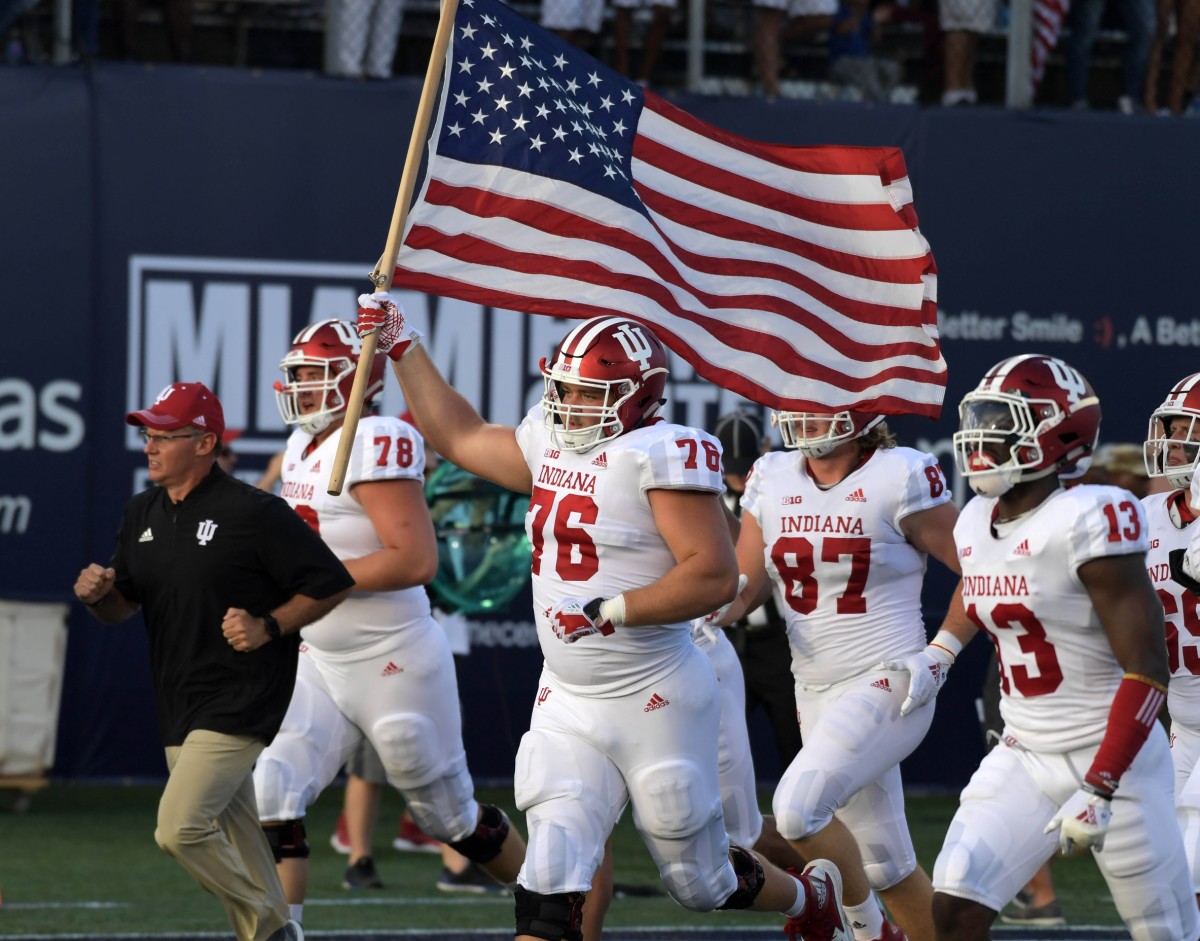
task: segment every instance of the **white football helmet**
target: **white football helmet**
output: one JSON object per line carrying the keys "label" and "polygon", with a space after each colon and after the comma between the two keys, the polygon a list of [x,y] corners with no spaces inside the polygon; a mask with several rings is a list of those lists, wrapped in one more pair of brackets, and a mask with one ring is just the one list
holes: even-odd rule
{"label": "white football helmet", "polygon": [[[797,450],[807,458],[820,458],[830,453],[843,443],[863,436],[883,420],[883,416],[862,412],[843,410],[833,413],[797,412],[785,411],[773,412],[771,416],[772,424],[778,427],[784,447]],[[818,430],[821,425],[825,426],[823,430]]]}
{"label": "white football helmet", "polygon": [[1165,400],[1152,414],[1144,447],[1144,459],[1147,472],[1151,478],[1164,477],[1174,488],[1189,489],[1200,451],[1200,373],[1194,373],[1176,383]]}

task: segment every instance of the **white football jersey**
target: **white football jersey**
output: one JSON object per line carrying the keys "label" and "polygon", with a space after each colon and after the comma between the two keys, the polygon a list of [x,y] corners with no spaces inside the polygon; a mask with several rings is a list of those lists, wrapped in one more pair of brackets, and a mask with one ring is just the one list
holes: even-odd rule
{"label": "white football jersey", "polygon": [[877,450],[841,482],[823,491],[810,476],[805,459],[795,451],[774,451],[759,458],[751,472],[741,502],[744,512],[754,517],[763,533],[766,570],[779,590],[793,656],[792,670],[798,682],[807,685],[831,684],[860,674],[881,660],[901,658],[923,649],[927,642],[919,600],[927,557],[907,541],[899,526],[903,517],[944,504],[952,499],[936,457],[905,447]]}
{"label": "white football jersey", "polygon": [[1200,598],[1173,580],[1170,573],[1169,554],[1172,550],[1186,549],[1193,532],[1171,505],[1181,497],[1186,500],[1187,492],[1177,491],[1153,494],[1141,499],[1149,526],[1149,549],[1146,559],[1147,569],[1163,607],[1169,665],[1171,676],[1168,689],[1168,710],[1172,720],[1200,731]]}
{"label": "white football jersey", "polygon": [[1148,544],[1145,512],[1129,492],[1112,486],[1082,485],[1055,492],[1025,517],[992,529],[997,500],[975,497],[964,507],[954,531],[962,570],[962,595],[968,618],[991,636],[998,652],[1002,686],[1001,710],[1005,733],[1032,750],[1059,753],[1098,744],[1105,733],[1110,705],[1123,675],[1085,588],[1078,578],[1078,568],[1086,562],[1103,557],[1145,553]]}
{"label": "white football jersey", "polygon": [[[423,439],[411,425],[394,417],[366,416],[359,421],[342,491],[337,497],[326,492],[343,429],[336,430],[308,455],[304,453],[313,436],[297,428],[289,437],[281,471],[281,496],[313,527],[340,560],[360,558],[383,547],[365,509],[352,497],[352,487],[361,482],[407,479],[423,482],[425,459]],[[319,651],[350,651],[370,648],[402,625],[430,615],[430,603],[423,587],[417,586],[392,592],[355,592],[329,614],[302,629],[302,639]]]}
{"label": "white football jersey", "polygon": [[658,423],[622,434],[579,454],[555,448],[538,404],[527,415],[517,430],[517,439],[532,473],[533,487],[525,528],[532,545],[532,582],[534,617],[547,669],[568,689],[594,696],[617,696],[629,689],[641,687],[668,673],[687,653],[692,644],[690,622],[619,628],[610,636],[591,635],[569,645],[556,638],[545,613],[561,599],[610,598],[622,592],[651,584],[677,564],[656,525],[647,492],[654,489],[687,489],[719,494],[724,490],[719,442],[706,432],[669,423]]}

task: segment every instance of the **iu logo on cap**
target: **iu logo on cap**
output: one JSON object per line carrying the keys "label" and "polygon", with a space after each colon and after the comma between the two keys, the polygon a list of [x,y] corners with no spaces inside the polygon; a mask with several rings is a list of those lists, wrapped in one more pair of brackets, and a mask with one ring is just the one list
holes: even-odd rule
{"label": "iu logo on cap", "polygon": [[200,523],[196,534],[199,544],[203,546],[213,539],[218,524],[215,523],[211,520],[205,520]]}

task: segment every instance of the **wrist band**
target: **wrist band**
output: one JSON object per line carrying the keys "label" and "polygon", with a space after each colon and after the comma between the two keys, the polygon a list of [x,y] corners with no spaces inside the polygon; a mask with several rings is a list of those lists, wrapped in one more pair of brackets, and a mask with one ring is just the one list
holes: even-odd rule
{"label": "wrist band", "polygon": [[603,602],[600,606],[600,615],[607,620],[615,627],[619,627],[625,625],[626,611],[626,604],[622,593]]}
{"label": "wrist band", "polygon": [[961,641],[950,632],[941,630],[929,644],[938,647],[946,651],[955,661],[961,652],[963,645]]}

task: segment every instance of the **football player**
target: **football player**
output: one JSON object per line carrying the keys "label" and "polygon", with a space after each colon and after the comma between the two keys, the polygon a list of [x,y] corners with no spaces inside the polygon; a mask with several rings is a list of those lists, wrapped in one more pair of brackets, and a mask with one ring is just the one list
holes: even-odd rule
{"label": "football player", "polygon": [[[962,645],[948,633],[927,646],[919,596],[929,554],[958,572],[952,534],[957,512],[936,457],[897,445],[881,416],[851,411],[831,413],[779,412],[773,416],[786,449],[759,457],[747,479],[737,551],[739,570],[749,581],[722,621],[733,621],[767,597],[774,583],[783,599],[804,746],[786,770],[773,799],[776,827],[805,857],[825,856],[839,865],[845,885],[843,900],[857,939],[932,941],[931,884],[919,865],[906,822],[899,764],[923,739],[933,718],[934,697]],[[899,927],[886,920],[872,889],[883,898]]]}
{"label": "football player", "polygon": [[[299,921],[307,884],[308,847],[303,819],[309,806],[333,779],[364,735],[379,753],[389,781],[401,791],[419,828],[481,865],[500,882],[513,882],[524,855],[524,842],[499,808],[476,803],[461,735],[460,707],[452,655],[444,632],[433,618],[424,585],[433,579],[438,560],[435,534],[423,494],[424,441],[411,425],[397,418],[365,415],[357,426],[343,492],[335,497],[327,492],[362,344],[352,324],[332,318],[302,329],[280,364],[285,378],[275,386],[282,420],[293,427],[281,467],[282,495],[343,561],[357,585],[343,608],[305,628],[295,690],[280,732],[260,758],[253,774],[261,820],[273,849],[294,920]],[[383,359],[373,363],[364,401],[369,403],[383,387]]]}
{"label": "football player", "polygon": [[660,414],[667,375],[666,351],[648,326],[621,316],[602,316],[572,326],[550,361],[543,360],[544,395],[517,428],[488,423],[443,378],[392,298],[382,293],[360,296],[359,333],[379,332],[378,348],[392,359],[407,402],[435,448],[453,463],[515,491],[532,494],[526,526],[531,543],[534,616],[544,663],[529,730],[522,738],[515,769],[516,805],[527,813],[529,845],[515,891],[517,938],[579,939],[583,899],[603,858],[605,842],[626,803],[670,895],[689,910],[746,909],[780,912],[804,921],[804,938],[851,941],[840,904],[840,878],[832,864],[816,860],[797,878],[728,841],[721,811],[717,747],[720,707],[716,678],[704,654],[692,643],[690,621],[727,603],[736,594],[737,570],[721,504],[720,444],[709,433],[665,422]]}
{"label": "football player", "polygon": [[1063,488],[1060,479],[1086,467],[1098,436],[1102,409],[1088,381],[1064,360],[1029,353],[1001,361],[963,398],[954,445],[956,465],[978,497],[966,505],[954,530],[963,576],[946,623],[985,630],[996,646],[1001,674],[1002,742],[988,753],[964,790],[935,866],[933,912],[938,941],[983,941],[997,914],[1055,849],[1090,848],[1133,941],[1197,938],[1200,924],[1180,834],[1174,818],[1170,756],[1166,736],[1156,719],[1164,700],[1168,674],[1162,610],[1145,569],[1147,529],[1144,507],[1126,490],[1098,484]]}
{"label": "football player", "polygon": [[[1175,771],[1176,814],[1182,832],[1194,890],[1200,902],[1200,684],[1200,588],[1193,573],[1184,575],[1179,566],[1191,541],[1200,536],[1200,527],[1191,527],[1200,509],[1200,482],[1194,473],[1200,450],[1200,373],[1188,376],[1174,385],[1164,402],[1151,415],[1144,453],[1146,470],[1150,478],[1164,478],[1172,490],[1148,495],[1142,499],[1149,527],[1150,547],[1146,559],[1147,569],[1164,609],[1165,631],[1170,677],[1167,702],[1171,721],[1171,755]],[[1172,577],[1171,554],[1176,556],[1176,578]]]}

